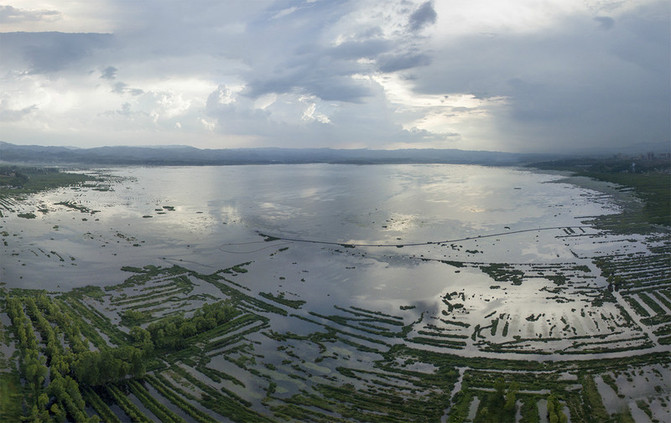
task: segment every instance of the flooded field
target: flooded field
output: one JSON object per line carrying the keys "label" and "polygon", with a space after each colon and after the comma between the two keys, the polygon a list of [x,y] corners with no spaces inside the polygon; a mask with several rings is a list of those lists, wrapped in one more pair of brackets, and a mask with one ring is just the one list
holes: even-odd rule
{"label": "flooded field", "polygon": [[[74,421],[96,414],[106,421],[286,421],[554,421],[668,421],[671,417],[671,240],[667,231],[620,235],[598,228],[596,217],[620,213],[623,201],[637,201],[631,194],[605,184],[595,191],[566,182],[563,176],[520,169],[451,165],[281,165],[269,166],[116,168],[95,170],[97,181],[18,198],[3,198],[0,207],[0,280],[5,297],[0,313],[3,391],[52,414],[55,403]],[[101,380],[90,380],[75,370],[104,351],[129,364],[137,353],[145,367]],[[47,377],[30,388],[19,376],[33,349],[39,351]],[[83,401],[77,407],[48,388],[60,378],[77,380]],[[64,314],[79,330],[73,334],[60,326]],[[18,411],[0,403],[0,410],[9,417]],[[51,393],[47,404],[38,403],[39,392]],[[53,362],[67,361],[68,367],[56,371]],[[207,314],[222,303],[226,313]],[[25,338],[15,334],[17,326],[25,328]]]}

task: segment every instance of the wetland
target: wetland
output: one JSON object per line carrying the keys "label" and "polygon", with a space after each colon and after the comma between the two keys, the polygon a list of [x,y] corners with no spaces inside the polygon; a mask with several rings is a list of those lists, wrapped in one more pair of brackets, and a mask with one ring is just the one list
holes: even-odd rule
{"label": "wetland", "polygon": [[[671,420],[671,239],[666,225],[645,226],[630,211],[646,199],[616,183],[520,168],[467,165],[304,165],[197,167],[115,167],[50,174],[60,181],[51,185],[35,177],[33,188],[11,188],[0,192],[0,420],[13,421],[346,421],[661,422]],[[633,230],[616,230],[612,223],[631,224]]]}

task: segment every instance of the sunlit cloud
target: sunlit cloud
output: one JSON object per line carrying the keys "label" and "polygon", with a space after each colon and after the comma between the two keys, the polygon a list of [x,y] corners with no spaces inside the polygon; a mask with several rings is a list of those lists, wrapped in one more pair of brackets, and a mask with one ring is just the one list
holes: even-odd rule
{"label": "sunlit cloud", "polygon": [[112,32],[117,25],[117,19],[119,15],[119,10],[114,2],[105,0],[70,0],[66,2],[57,2],[41,0],[23,0],[19,1],[6,1],[0,7],[0,28],[1,32],[22,31],[30,32],[38,31],[87,32]]}
{"label": "sunlit cloud", "polygon": [[265,1],[216,3],[203,0],[169,6],[157,1],[123,3],[105,0],[61,2],[9,1],[0,7],[0,127],[5,141],[21,143],[41,142],[88,145],[148,143],[186,143],[201,147],[259,146],[395,148],[399,146],[523,151],[562,148],[621,146],[636,142],[669,142],[669,8],[663,1],[555,0],[514,0],[394,1],[294,2]]}

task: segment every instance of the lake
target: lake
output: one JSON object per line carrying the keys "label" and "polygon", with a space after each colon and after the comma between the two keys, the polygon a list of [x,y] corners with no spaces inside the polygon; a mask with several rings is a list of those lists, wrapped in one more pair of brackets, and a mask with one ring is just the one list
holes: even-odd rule
{"label": "lake", "polygon": [[[509,316],[519,335],[536,336],[538,326],[520,319],[516,310],[524,303],[529,314],[548,312],[553,320],[565,319],[566,306],[545,293],[548,283],[534,267],[547,267],[565,275],[564,269],[582,265],[598,276],[591,256],[620,247],[615,236],[608,244],[593,241],[605,236],[585,222],[591,216],[616,212],[617,208],[599,193],[560,182],[562,176],[512,168],[459,165],[301,165],[206,167],[132,167],[101,170],[109,182],[37,194],[21,204],[25,211],[43,210],[36,219],[5,217],[7,247],[3,252],[1,277],[9,286],[60,291],[78,286],[118,284],[129,276],[122,266],[182,266],[207,274],[248,261],[249,272],[238,276],[238,283],[255,293],[266,292],[305,302],[304,310],[325,311],[344,304],[393,314],[404,308],[407,321],[425,313],[438,317],[444,308],[445,294],[456,293],[463,296],[462,307],[449,317],[472,326],[494,312]],[[491,263],[522,266],[528,280],[523,284],[497,283],[488,270]],[[604,278],[575,276],[578,287],[605,289]],[[588,335],[595,328],[581,323],[581,332]],[[542,326],[546,337],[550,325]]]}
{"label": "lake", "polygon": [[[83,284],[103,285],[118,282],[121,267],[181,261],[204,270],[214,270],[258,256],[259,248],[267,246],[259,234],[340,243],[399,245],[450,240],[539,228],[580,226],[585,217],[614,212],[615,208],[596,193],[563,183],[552,183],[562,177],[518,169],[460,165],[390,165],[368,166],[336,165],[279,165],[269,166],[115,168],[103,171],[115,177],[106,191],[94,187],[58,190],[34,196],[20,206],[33,212],[37,206],[49,211],[30,221],[11,215],[3,219],[3,226],[10,234],[5,239],[9,247],[3,251],[1,279],[11,285],[31,288],[64,289]],[[483,241],[469,240],[463,248],[481,251],[479,259],[523,262],[564,260],[571,255],[562,242],[556,242],[553,230]],[[381,247],[367,252],[378,259],[410,269],[402,263],[410,257],[432,254],[438,258],[447,256],[429,245],[402,249]],[[301,260],[311,260],[319,245],[311,245]],[[80,210],[62,204],[79,205]],[[536,242],[536,235],[542,237],[543,243]]]}
{"label": "lake", "polygon": [[[669,234],[613,234],[595,226],[595,216],[620,213],[619,200],[610,194],[630,195],[603,184],[591,183],[599,191],[568,183],[563,175],[515,168],[456,165],[333,165],[317,164],[213,167],[121,167],[84,171],[100,176],[100,181],[33,195],[13,204],[0,220],[0,280],[9,288],[46,289],[53,303],[70,306],[81,327],[96,322],[86,336],[92,343],[124,343],[131,326],[160,322],[165,316],[200,311],[204,304],[230,298],[239,315],[234,321],[187,340],[188,351],[167,351],[141,388],[181,413],[191,410],[169,394],[156,391],[167,385],[179,398],[202,392],[200,405],[217,420],[224,415],[240,421],[273,415],[280,420],[333,410],[346,416],[351,404],[371,396],[358,419],[368,421],[380,413],[421,413],[430,405],[432,419],[447,418],[453,406],[465,413],[477,411],[483,393],[504,368],[507,379],[524,381],[523,403],[545,415],[546,395],[557,390],[579,402],[574,385],[597,360],[607,360],[611,370],[603,370],[593,383],[582,381],[583,390],[593,389],[618,408],[637,403],[635,393],[616,394],[611,380],[624,387],[628,376],[617,373],[636,359],[636,374],[659,385],[661,394],[671,389],[668,367],[660,367],[656,354],[669,354],[668,317],[671,295],[667,288]],[[665,401],[649,403],[656,416],[668,415]],[[613,275],[626,274],[622,290],[613,292]],[[0,357],[12,357],[15,345],[0,345]],[[10,327],[8,315],[2,314],[3,327]],[[130,397],[138,406],[150,400]],[[89,285],[106,289],[72,290]],[[406,408],[398,397],[417,405]],[[469,394],[462,404],[458,392]]]}

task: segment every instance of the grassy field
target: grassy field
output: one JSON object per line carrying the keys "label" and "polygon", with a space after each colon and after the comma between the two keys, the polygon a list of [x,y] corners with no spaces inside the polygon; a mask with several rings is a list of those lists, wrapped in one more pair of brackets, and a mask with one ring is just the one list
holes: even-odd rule
{"label": "grassy field", "polygon": [[55,168],[33,167],[5,166],[0,166],[0,197],[7,196],[15,196],[23,194],[29,194],[65,186],[80,184],[94,179],[92,177],[83,174],[66,172]]}
{"label": "grassy field", "polygon": [[535,168],[569,171],[574,174],[620,185],[624,189],[630,189],[643,201],[643,207],[628,207],[621,214],[602,217],[599,221],[601,225],[609,229],[624,232],[634,232],[648,229],[644,225],[663,225],[671,228],[671,162],[667,159],[630,159],[613,158],[609,159],[576,159],[532,164]]}

